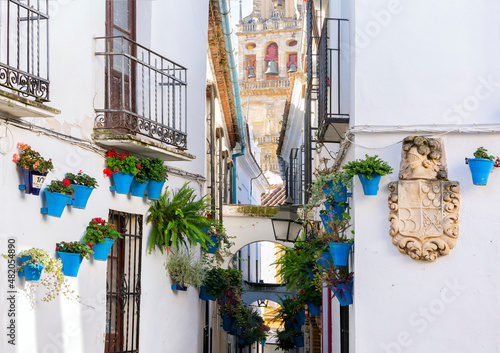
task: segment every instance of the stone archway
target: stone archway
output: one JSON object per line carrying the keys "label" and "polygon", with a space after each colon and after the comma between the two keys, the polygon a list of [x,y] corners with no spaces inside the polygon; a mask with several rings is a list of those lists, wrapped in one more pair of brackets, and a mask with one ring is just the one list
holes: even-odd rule
{"label": "stone archway", "polygon": [[[272,223],[270,218],[278,212],[278,207],[259,206],[251,205],[224,205],[223,210],[224,220],[224,226],[228,235],[235,238],[230,239],[234,244],[230,249],[231,253],[235,253],[246,245],[256,242],[262,241],[266,241],[278,243],[287,247],[293,246],[293,243],[276,241],[273,230]],[[228,264],[231,259],[225,259],[225,268]]]}

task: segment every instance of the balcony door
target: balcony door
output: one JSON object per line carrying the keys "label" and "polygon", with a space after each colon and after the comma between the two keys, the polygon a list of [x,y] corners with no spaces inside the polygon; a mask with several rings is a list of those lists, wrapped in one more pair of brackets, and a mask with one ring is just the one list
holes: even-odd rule
{"label": "balcony door", "polygon": [[136,34],[135,25],[135,0],[107,0],[106,32],[109,38],[107,42],[108,52],[120,53],[116,55],[109,56],[106,65],[106,88],[108,91],[106,104],[106,108],[110,110],[110,116],[106,119],[108,127],[123,127],[127,130],[134,126],[132,113],[135,113],[135,63],[132,59],[135,55],[136,48],[132,41],[135,41]]}

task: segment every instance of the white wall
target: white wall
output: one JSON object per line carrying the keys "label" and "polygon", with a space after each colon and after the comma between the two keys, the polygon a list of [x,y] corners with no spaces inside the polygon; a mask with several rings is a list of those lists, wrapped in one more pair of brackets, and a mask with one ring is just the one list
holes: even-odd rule
{"label": "white wall", "polygon": [[[15,238],[17,251],[40,246],[55,255],[55,242],[82,239],[87,223],[94,217],[107,218],[109,209],[144,215],[146,221],[148,205],[143,199],[109,192],[110,180],[102,176],[105,161],[101,150],[89,151],[72,142],[25,130],[9,125],[7,137],[0,137],[2,152],[0,156],[0,219],[3,227],[0,233],[0,253],[6,252],[7,239]],[[105,35],[105,0],[79,1],[60,0],[51,3],[50,36],[50,59],[51,101],[48,105],[61,110],[61,114],[55,119],[26,119],[36,124],[60,133],[90,140],[95,116],[93,100],[101,101],[104,84],[104,71],[100,61],[94,54],[94,37]],[[68,280],[83,304],[60,297],[50,303],[40,303],[41,292],[34,293],[31,299],[20,281],[16,279],[18,298],[17,344],[15,352],[25,353],[92,353],[104,351],[106,296],[106,262],[84,260],[78,277]],[[194,161],[174,164],[188,171],[203,175],[205,150],[204,137],[207,33],[208,29],[208,1],[138,1],[138,40],[151,49],[188,68],[188,152],[199,157]],[[151,227],[144,223],[143,234],[140,351],[201,352],[204,313],[197,289],[189,288],[187,292],[175,292],[170,289],[170,281],[164,268],[165,255],[159,253],[147,254],[147,242]],[[82,171],[97,178],[100,187],[94,191],[85,210],[67,208],[60,219],[40,214],[40,208],[44,206],[43,197],[23,194],[17,187],[20,182],[19,173],[12,162],[12,154],[17,153],[16,142],[25,142],[54,162],[56,170],[48,175],[47,181],[64,177],[65,173]],[[171,188],[180,188],[185,180],[170,174],[167,184]],[[0,302],[0,327],[6,327],[6,302],[3,298]],[[198,195],[206,194],[205,185],[201,182],[191,182]],[[1,280],[0,289],[4,294],[8,282]],[[2,338],[0,345],[1,352],[9,352]],[[6,273],[5,261],[1,261],[0,273]],[[0,329],[3,337],[5,329]]]}
{"label": "white wall", "polygon": [[[498,64],[499,48],[490,44],[499,40],[495,17],[500,8],[494,1],[414,2],[394,1],[359,1],[354,4],[356,43],[353,70],[355,98],[352,108],[354,125],[402,125],[405,133],[356,133],[349,159],[378,154],[395,169],[394,174],[382,178],[378,196],[364,196],[358,178],[354,182],[353,217],[355,224],[355,302],[352,308],[355,352],[402,352],[409,353],[432,352],[497,352],[500,348],[500,340],[497,333],[500,328],[498,290],[500,252],[497,239],[496,211],[500,202],[495,192],[500,182],[497,170],[493,172],[486,187],[473,186],[468,166],[464,162],[464,157],[471,157],[477,147],[484,146],[495,156],[500,149],[499,134],[462,134],[449,131],[460,128],[467,131],[473,123],[496,123],[499,106],[497,79],[500,75]],[[401,150],[400,142],[405,136],[417,134],[418,129],[437,130],[434,134],[444,140],[448,165],[448,179],[459,181],[461,186],[460,233],[457,244],[448,256],[439,257],[434,263],[415,261],[399,252],[392,244],[389,229],[387,198],[389,194],[386,184],[397,179]],[[367,150],[361,146],[377,148]]]}

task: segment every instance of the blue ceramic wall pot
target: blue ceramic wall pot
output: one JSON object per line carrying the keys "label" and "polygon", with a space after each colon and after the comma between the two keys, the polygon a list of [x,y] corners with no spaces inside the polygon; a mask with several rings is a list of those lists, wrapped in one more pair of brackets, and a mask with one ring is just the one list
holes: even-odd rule
{"label": "blue ceramic wall pot", "polygon": [[73,184],[71,186],[75,189],[75,193],[71,202],[72,207],[77,208],[85,209],[89,198],[94,188],[81,185],[77,185]]}
{"label": "blue ceramic wall pot", "polygon": [[379,184],[381,177],[381,175],[377,174],[371,174],[371,179],[366,178],[363,174],[358,174],[358,176],[361,182],[363,188],[364,194],[368,196],[372,196],[377,195]]}
{"label": "blue ceramic wall pot", "polygon": [[487,185],[488,178],[492,170],[494,165],[494,161],[488,159],[478,158],[473,158],[471,159],[467,159],[468,164],[471,172],[474,185],[483,186]]}

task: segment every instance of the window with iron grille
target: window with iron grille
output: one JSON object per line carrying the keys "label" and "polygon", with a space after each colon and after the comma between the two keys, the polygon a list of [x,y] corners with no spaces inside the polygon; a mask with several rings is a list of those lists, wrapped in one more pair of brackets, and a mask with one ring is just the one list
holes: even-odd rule
{"label": "window with iron grille", "polygon": [[287,169],[287,190],[288,196],[290,196],[294,204],[302,204],[303,200],[302,193],[303,189],[302,172],[302,154],[299,150],[299,148],[294,148],[290,150],[289,162],[289,166]]}
{"label": "window with iron grille", "polygon": [[32,98],[40,102],[45,102],[49,100],[49,67],[48,44],[49,18],[48,13],[49,5],[48,0],[9,0],[0,2],[0,85],[13,93],[18,93],[21,97]]}
{"label": "window with iron grille", "polygon": [[106,334],[105,353],[111,352],[120,353],[139,353],[139,338],[141,279],[142,230],[143,216],[110,210],[109,215],[109,222],[115,225],[123,238],[115,241],[108,256],[107,265],[107,273]]}

